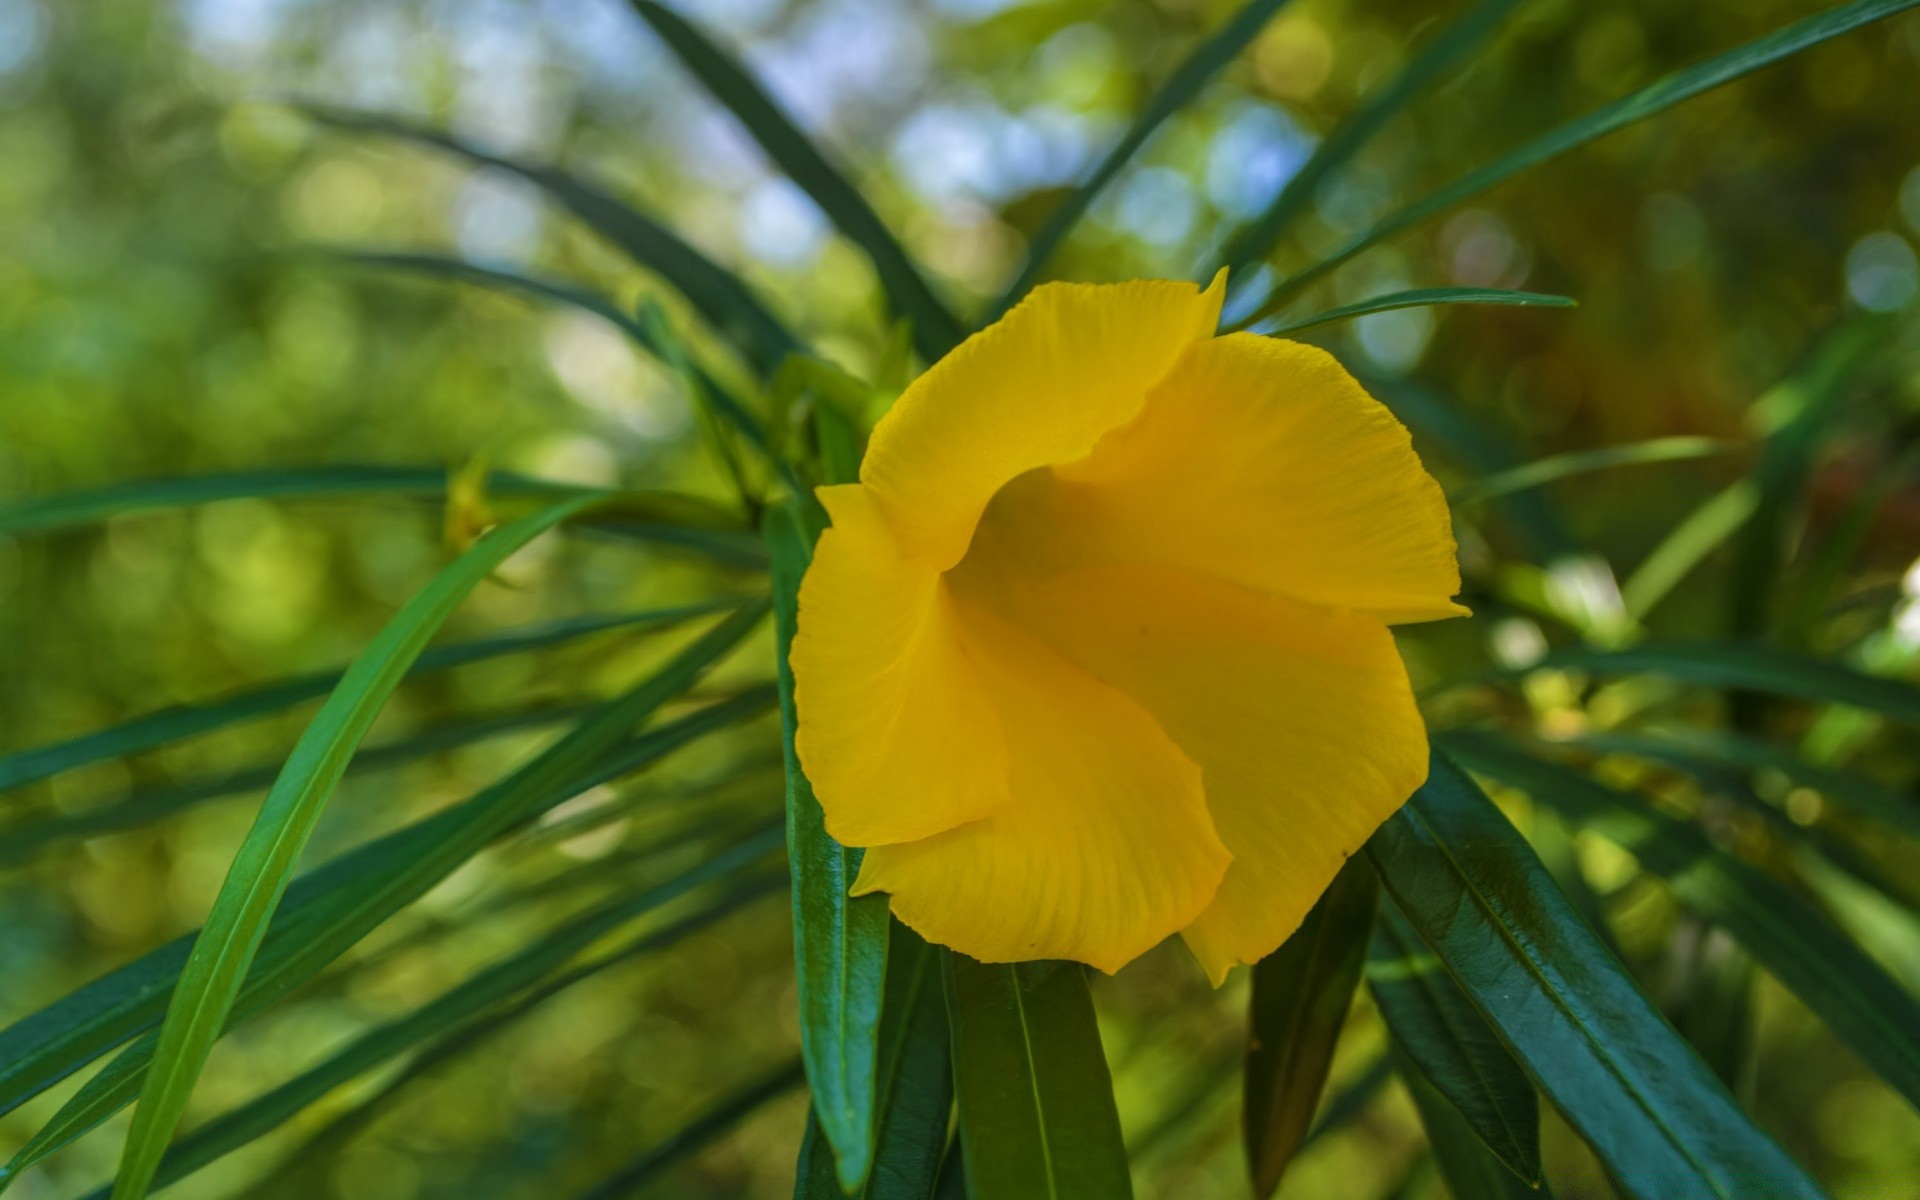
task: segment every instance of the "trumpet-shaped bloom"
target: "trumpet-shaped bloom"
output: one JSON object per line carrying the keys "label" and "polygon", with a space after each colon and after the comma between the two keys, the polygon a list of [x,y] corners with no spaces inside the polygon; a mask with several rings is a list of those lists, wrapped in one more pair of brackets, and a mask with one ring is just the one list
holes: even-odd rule
{"label": "trumpet-shaped bloom", "polygon": [[1456,615],[1459,579],[1446,504],[1398,421],[1320,349],[1243,334],[1215,337],[1223,285],[1208,288],[1169,282],[1045,286],[917,379],[874,430],[858,483],[820,489],[831,520],[803,584],[794,649],[799,754],[836,839],[866,849],[855,893],[887,892],[895,915],[924,936],[988,962],[1065,957],[1111,971],[1178,931],[1214,981],[1272,951],[1295,929],[1342,864],[1425,778],[1427,738],[1388,625]]}

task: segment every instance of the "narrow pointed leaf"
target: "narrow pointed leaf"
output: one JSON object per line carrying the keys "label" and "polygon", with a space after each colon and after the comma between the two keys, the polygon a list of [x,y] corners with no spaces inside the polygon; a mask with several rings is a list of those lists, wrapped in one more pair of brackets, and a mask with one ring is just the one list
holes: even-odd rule
{"label": "narrow pointed leaf", "polygon": [[608,191],[562,170],[501,155],[447,134],[376,115],[309,105],[305,110],[311,117],[337,128],[398,138],[449,152],[477,165],[500,169],[527,179],[643,267],[655,273],[680,293],[763,374],[770,374],[787,355],[801,349],[795,338],[745,283],[638,208],[613,197]]}
{"label": "narrow pointed leaf", "polygon": [[[1501,1158],[1497,1157],[1478,1135],[1474,1127],[1409,1056],[1397,1052],[1402,1079],[1414,1102],[1441,1175],[1455,1200],[1536,1200],[1549,1195],[1544,1189],[1524,1183]],[[1396,1032],[1394,1042],[1396,1052],[1405,1050]]]}
{"label": "narrow pointed leaf", "polygon": [[1531,1082],[1438,959],[1394,905],[1382,905],[1366,968],[1369,987],[1397,1047],[1425,1085],[1436,1089],[1469,1137],[1476,1138],[1514,1180],[1537,1185],[1541,1178],[1538,1100]]}
{"label": "narrow pointed leaf", "polygon": [[1920,0],[1855,0],[1797,22],[1717,56],[1668,75],[1650,85],[1566,123],[1386,217],[1311,266],[1286,279],[1272,292],[1263,308],[1267,312],[1308,285],[1369,248],[1426,219],[1474,197],[1513,176],[1617,130],[1653,116],[1685,100],[1735,80],[1803,50],[1920,4]]}
{"label": "narrow pointed leaf", "polygon": [[911,321],[918,353],[930,362],[944,356],[963,336],[958,321],[934,293],[921,273],[863,196],[796,125],[747,70],[692,23],[654,0],[629,0],[634,8],[709,92],[730,110],[767,154],[818,205],[837,229],[867,255],[896,312]]}
{"label": "narrow pointed leaf", "polygon": [[1691,460],[1725,454],[1733,448],[1726,443],[1703,437],[1675,436],[1552,456],[1477,479],[1449,493],[1449,501],[1456,507],[1479,503],[1591,472],[1625,466]]}
{"label": "narrow pointed leaf", "polygon": [[1037,1200],[1129,1200],[1133,1193],[1108,1067],[1101,1044],[1083,967],[1070,962],[982,963],[950,950],[943,953],[958,1108],[968,1196],[973,1200],[1031,1197]]}
{"label": "narrow pointed leaf", "polygon": [[1317,327],[1372,314],[1417,307],[1461,305],[1562,308],[1575,307],[1578,302],[1567,296],[1502,289],[1466,287],[1445,287],[1408,290],[1385,294],[1297,319],[1254,326],[1253,331],[1264,335],[1283,337]]}
{"label": "narrow pointed leaf", "polygon": [[1378,895],[1378,883],[1369,864],[1359,857],[1349,859],[1299,927],[1282,946],[1253,967],[1249,1039],[1244,1068],[1244,1141],[1256,1198],[1271,1196],[1307,1135],[1331,1066],[1335,1047],[1363,967]]}
{"label": "narrow pointed leaf", "polygon": [[1642,867],[1661,877],[1688,909],[1737,938],[1761,965],[1784,983],[1878,1074],[1920,1108],[1920,1004],[1821,913],[1771,877],[1717,849],[1697,826],[1660,812],[1635,795],[1610,788],[1572,769],[1527,755],[1496,735],[1455,735],[1445,743],[1464,765],[1519,788],[1633,854]]}
{"label": "narrow pointed leaf", "polygon": [[1751,481],[1742,478],[1709,498],[1677,524],[1655,547],[1621,585],[1622,602],[1627,613],[1637,618],[1644,617],[1705,559],[1726,542],[1753,516],[1757,503],[1757,490]]}
{"label": "narrow pointed leaf", "polygon": [[[656,760],[695,739],[765,710],[775,697],[766,688],[708,706],[621,745],[632,727],[688,688],[705,668],[740,641],[762,618],[765,607],[753,604],[720,623],[623,696],[604,706],[563,738],[507,777],[459,805],[443,810],[344,855],[295,882],[272,923],[236,1010],[255,1012],[314,974],[387,918],[418,898],[504,832],[591,788]],[[103,1053],[158,1023],[193,941],[189,936],[157,949],[0,1031],[0,1113],[9,1111]],[[7,1168],[17,1174],[26,1149]]]}
{"label": "narrow pointed leaf", "polygon": [[652,1146],[600,1182],[578,1194],[577,1200],[618,1200],[639,1195],[667,1171],[724,1136],[748,1116],[803,1083],[805,1078],[801,1062],[796,1060],[769,1071],[713,1105],[689,1124]]}
{"label": "narrow pointed leaf", "polygon": [[800,501],[770,509],[765,520],[776,594],[777,657],[787,778],[788,847],[793,890],[795,951],[801,1014],[802,1048],[819,1123],[838,1156],[841,1185],[850,1193],[862,1186],[873,1164],[878,1051],[882,996],[887,974],[889,915],[884,895],[853,898],[848,894],[858,872],[861,850],[842,846],[826,831],[824,815],[801,768],[793,743],[797,725],[788,655],[797,623],[799,585],[819,531]]}
{"label": "narrow pointed leaf", "polygon": [[1535,1082],[1607,1164],[1623,1193],[1638,1200],[1664,1200],[1675,1195],[1809,1197],[1824,1195],[1814,1181],[1753,1123],[1561,896],[1524,840],[1469,779],[1441,755],[1435,755],[1427,783],[1369,842],[1369,854],[1397,905]]}
{"label": "narrow pointed leaf", "polygon": [[1920,686],[1898,679],[1864,674],[1842,664],[1816,659],[1758,644],[1689,642],[1681,643],[1646,643],[1620,650],[1567,649],[1554,651],[1526,669],[1576,669],[1603,678],[1636,673],[1656,674],[1687,683],[1722,689],[1745,689],[1820,703],[1841,704],[1865,709],[1908,724],[1920,724]]}
{"label": "narrow pointed leaf", "polygon": [[1322,183],[1354,157],[1379,131],[1428,85],[1463,61],[1498,29],[1519,0],[1482,0],[1423,46],[1384,87],[1341,123],[1319,145],[1262,214],[1231,237],[1217,264],[1235,275],[1271,250],[1284,230],[1312,202]]}
{"label": "narrow pointed leaf", "polygon": [[[938,952],[897,921],[893,923],[881,1032],[874,1165],[854,1200],[929,1200],[934,1194],[945,1149],[953,1096],[948,1025]],[[849,1194],[841,1189],[835,1157],[815,1115],[810,1113],[796,1180],[795,1200],[846,1200]]]}
{"label": "narrow pointed leaf", "polygon": [[991,320],[1010,308],[1038,281],[1049,260],[1108,184],[1124,169],[1162,123],[1186,106],[1221,69],[1234,59],[1257,36],[1287,0],[1249,0],[1223,26],[1194,49],[1153,96],[1125,134],[1082,183],[1066,196],[1034,237],[1023,265],[986,317]]}
{"label": "narrow pointed leaf", "polygon": [[[142,715],[103,730],[0,757],[0,790],[14,788],[95,762],[121,757],[267,715],[327,694],[344,679],[345,668],[282,679],[204,704],[177,706]],[[407,673],[410,677],[494,658],[543,648],[608,630],[631,626],[667,626],[734,605],[728,601],[622,614],[569,618],[482,639],[430,648],[420,654]]]}

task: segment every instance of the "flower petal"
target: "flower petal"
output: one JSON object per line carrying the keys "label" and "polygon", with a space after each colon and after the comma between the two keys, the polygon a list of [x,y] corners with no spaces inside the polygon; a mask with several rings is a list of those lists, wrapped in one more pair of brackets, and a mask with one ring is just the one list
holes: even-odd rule
{"label": "flower petal", "polygon": [[1072,534],[1079,556],[1092,560],[1149,562],[1181,568],[1331,607],[1364,610],[1390,622],[1436,619],[1466,612],[1450,600],[1461,584],[1444,494],[1414,454],[1406,428],[1322,349],[1237,333],[1196,345],[1153,390],[1136,419],[1106,436],[1086,459],[1054,469],[1057,511],[1049,521]]}
{"label": "flower petal", "polygon": [[[1202,770],[1208,808],[1233,861],[1212,903],[1183,933],[1216,985],[1235,964],[1255,962],[1275,949],[1294,930],[1344,862],[1424,781],[1427,765],[1426,733],[1390,631],[1371,616],[1333,611],[1164,568],[1098,567],[1042,578],[1001,573],[992,589],[1001,610],[1039,638],[1137,701]],[[965,604],[981,580],[956,590]]]}
{"label": "flower petal", "polygon": [[929,558],[937,570],[951,567],[963,555],[981,511],[1000,486],[1029,469],[1083,457],[1103,434],[1135,416],[1146,394],[1190,344],[1213,335],[1224,293],[1224,277],[1204,292],[1187,282],[1135,282],[1115,285],[1049,284],[1035,289],[1000,321],[968,339],[909,386],[874,429],[860,479],[873,489],[907,556]]}
{"label": "flower petal", "polygon": [[828,831],[845,845],[867,846],[924,837],[979,818],[1006,800],[1006,751],[999,718],[961,646],[947,587],[937,572],[903,559],[868,490],[856,484],[820,489],[834,523],[821,536],[800,590],[798,628],[790,654],[798,715],[796,750],[824,810]]}
{"label": "flower petal", "polygon": [[923,936],[990,963],[1055,958],[1083,961],[1110,973],[1192,921],[1211,901],[1229,860],[1207,812],[1199,771],[1138,705],[1008,625],[963,607],[968,639],[1000,709],[1008,741],[1011,800],[984,819],[927,839],[868,849],[853,892],[888,891],[893,913]]}

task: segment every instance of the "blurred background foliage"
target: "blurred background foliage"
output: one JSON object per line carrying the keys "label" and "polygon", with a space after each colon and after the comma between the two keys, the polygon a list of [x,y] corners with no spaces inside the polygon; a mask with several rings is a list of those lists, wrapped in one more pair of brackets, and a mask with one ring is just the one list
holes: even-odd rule
{"label": "blurred background foliage", "polygon": [[[825,358],[887,389],[911,372],[868,268],[618,0],[0,0],[0,502],[154,476],[350,463],[496,467],[563,480],[731,496],[680,385],[597,317],[327,259],[317,247],[425,248],[591,284],[625,303],[653,295],[706,355],[684,306],[518,179],[394,141],[325,130],[280,102],[291,97],[395,114],[603,180],[745,276]],[[1812,607],[1788,640],[1880,671],[1909,672],[1920,646],[1920,498],[1910,454],[1920,423],[1920,121],[1920,16],[1906,13],[1587,147],[1392,241],[1316,285],[1302,312],[1411,286],[1480,285],[1571,294],[1579,310],[1409,309],[1315,331],[1406,414],[1433,469],[1451,486],[1501,464],[1679,434],[1715,439],[1725,453],[1581,475],[1535,495],[1530,523],[1459,518],[1474,621],[1404,637],[1417,686],[1533,655],[1548,641],[1728,633],[1731,558],[1715,554],[1652,604],[1617,589],[1689,512],[1739,478],[1796,401],[1754,402],[1839,335],[1873,359],[1847,389],[1811,472],[1799,554],[1764,586]],[[696,0],[684,8],[734,47],[851,175],[963,315],[980,311],[1020,264],[1028,239],[1191,46],[1230,14],[1219,0]],[[176,1187],[178,1196],[524,1197],[587,1184],[792,1057],[797,1040],[787,916],[777,900],[757,899],[691,941],[593,976],[467,1051],[421,1069],[333,1154],[254,1181],[406,1067],[363,1076],[271,1136]],[[235,500],[0,542],[0,752],[346,661],[447,557],[448,517],[436,503],[390,497],[348,501]],[[420,1002],[607,890],[676,872],[780,808],[766,717],[477,859],[286,1004],[222,1041],[195,1096],[192,1120],[226,1110]],[[264,780],[152,823],[19,849],[22,830],[278,761],[312,706],[52,778],[0,797],[0,1022],[9,1022],[202,921]],[[1112,186],[1052,265],[1070,279],[1192,275],[1454,6],[1427,0],[1294,0]],[[1488,49],[1395,121],[1317,195],[1272,267],[1302,267],[1391,209],[1566,118],[1821,7],[1810,0],[1525,0]],[[469,793],[552,735],[537,719],[480,730],[489,714],[575,711],[678,643],[598,635],[411,680],[381,716],[371,746],[449,732],[431,751],[350,775],[308,853],[315,862]],[[1236,1097],[1246,980],[1213,993],[1174,946],[1095,989],[1142,1196],[1243,1195]],[[1920,1197],[1920,1118],[1782,989],[1760,977],[1747,1088],[1763,1124],[1843,1198]],[[519,553],[457,615],[447,637],[758,590],[758,576],[659,546],[565,533]],[[1283,1196],[1436,1195],[1412,1105],[1395,1083],[1298,1160]],[[1663,999],[1686,995],[1688,918],[1606,843],[1572,841],[1635,973]],[[792,1090],[660,1177],[659,1196],[786,1196],[805,1102]],[[1450,691],[1429,708],[1436,727],[1496,716],[1574,734],[1650,701],[1627,685],[1594,697],[1551,673],[1514,693]],[[1920,752],[1910,732],[1834,709],[1792,735],[1913,797]],[[22,1200],[75,1196],[110,1176],[125,1115],[19,1182]],[[1911,912],[1828,897],[1892,973],[1920,987],[1920,929]],[[1585,1148],[1548,1116],[1547,1169],[1563,1197],[1610,1194]],[[1384,1038],[1363,990],[1335,1065],[1335,1091],[1365,1071]],[[702,688],[714,695],[766,678],[766,635]],[[9,1152],[72,1091],[69,1083],[0,1120]],[[1820,822],[1822,796],[1775,780],[1793,821]],[[1796,582],[1853,526],[1831,586]],[[1886,839],[1884,868],[1911,879],[1920,853]],[[1682,785],[1622,762],[1615,782],[1671,790]],[[1481,458],[1431,415],[1465,414]],[[629,799],[636,806],[573,827],[565,816]]]}

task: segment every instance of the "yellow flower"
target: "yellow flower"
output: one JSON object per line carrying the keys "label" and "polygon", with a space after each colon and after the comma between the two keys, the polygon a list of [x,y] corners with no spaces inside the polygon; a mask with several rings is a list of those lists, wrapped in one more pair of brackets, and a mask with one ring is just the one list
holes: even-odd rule
{"label": "yellow flower", "polygon": [[1206,289],[1176,282],[1045,286],[917,379],[874,430],[858,483],[820,489],[831,519],[803,585],[794,647],[799,754],[835,838],[866,850],[854,893],[887,892],[895,915],[925,937],[986,961],[1073,958],[1110,972],[1179,931],[1215,983],[1284,942],[1347,858],[1425,779],[1426,735],[1388,624],[1460,615],[1455,547],[1442,493],[1412,451],[1406,429],[1322,350],[1245,334],[1215,335],[1225,282]]}

